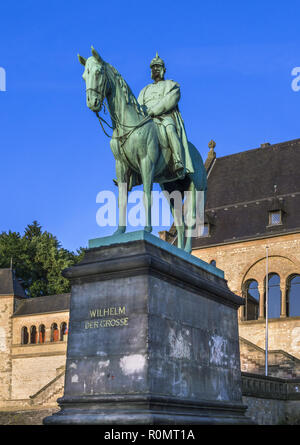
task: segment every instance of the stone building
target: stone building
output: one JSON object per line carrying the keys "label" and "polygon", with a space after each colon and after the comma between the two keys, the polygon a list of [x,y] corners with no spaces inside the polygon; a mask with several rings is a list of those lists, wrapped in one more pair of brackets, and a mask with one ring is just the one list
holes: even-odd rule
{"label": "stone building", "polygon": [[69,313],[70,294],[66,294],[33,298],[27,298],[22,287],[11,269],[0,269],[0,409],[13,407],[18,408],[24,408],[32,406],[49,405],[56,404],[56,399],[62,392],[64,384],[64,373],[65,367]]}
{"label": "stone building", "polygon": [[[258,148],[218,158],[212,143],[206,164],[208,179],[208,191],[206,208],[205,227],[203,235],[193,240],[193,254],[223,270],[231,290],[245,299],[245,305],[239,309],[239,327],[242,371],[265,373],[266,293],[268,289],[268,325],[269,374],[281,377],[300,377],[300,178],[298,169],[300,164],[300,139],[272,145],[265,143]],[[267,269],[268,273],[268,288],[266,284]]]}

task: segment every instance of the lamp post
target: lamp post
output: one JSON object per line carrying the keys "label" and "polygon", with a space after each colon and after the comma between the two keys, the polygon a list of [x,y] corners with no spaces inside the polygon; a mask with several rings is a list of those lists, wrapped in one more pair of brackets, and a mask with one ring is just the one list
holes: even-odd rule
{"label": "lamp post", "polygon": [[268,376],[268,246],[266,246],[266,313],[265,320],[266,324],[265,331],[265,375]]}

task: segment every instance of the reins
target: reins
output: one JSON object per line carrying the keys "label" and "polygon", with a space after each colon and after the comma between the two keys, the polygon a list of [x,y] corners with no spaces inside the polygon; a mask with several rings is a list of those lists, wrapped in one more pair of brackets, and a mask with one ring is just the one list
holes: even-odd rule
{"label": "reins", "polygon": [[[97,110],[95,113],[98,119],[102,129],[105,135],[110,138],[115,139],[119,139],[122,147],[126,141],[131,134],[138,128],[142,126],[152,118],[147,116],[143,119],[136,125],[128,125],[121,123],[117,115],[113,116],[110,112],[111,119],[116,124],[116,128],[120,127],[124,129],[130,129],[125,133],[121,136],[111,136],[106,132],[104,128],[103,123],[107,125],[110,129],[114,130],[115,129],[111,126],[100,116]],[[110,83],[105,75],[105,80],[101,92],[96,89],[90,88],[85,91],[90,90],[96,92],[101,98],[101,102],[104,107],[105,112],[105,93],[107,83]],[[107,103],[106,108],[109,109]]]}
{"label": "reins", "polygon": [[[106,124],[107,126],[113,130],[114,128],[107,123],[99,114],[97,111],[95,113],[98,119],[104,133],[107,137],[114,139],[120,139],[122,145],[123,145],[130,135],[138,128],[142,126],[152,118],[149,116],[147,116],[141,121],[136,125],[132,126],[131,124],[130,126],[122,123],[117,119],[111,115],[111,119],[115,122],[116,126],[118,125],[122,127],[131,128],[127,133],[125,133],[121,136],[110,136],[105,130],[103,126],[102,122]],[[125,139],[122,141],[123,137]]]}

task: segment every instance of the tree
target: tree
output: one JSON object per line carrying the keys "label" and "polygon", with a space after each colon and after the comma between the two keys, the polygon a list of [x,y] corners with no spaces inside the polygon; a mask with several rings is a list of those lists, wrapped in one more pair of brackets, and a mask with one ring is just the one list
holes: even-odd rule
{"label": "tree", "polygon": [[43,230],[36,220],[25,228],[23,236],[16,232],[2,232],[0,235],[0,268],[9,267],[12,259],[13,264],[13,268],[16,272],[17,277],[23,281],[23,286],[28,296],[33,297],[63,293],[70,291],[69,281],[62,276],[62,270],[79,262],[83,256],[84,249],[80,248],[74,253],[63,248],[55,236],[48,232]]}

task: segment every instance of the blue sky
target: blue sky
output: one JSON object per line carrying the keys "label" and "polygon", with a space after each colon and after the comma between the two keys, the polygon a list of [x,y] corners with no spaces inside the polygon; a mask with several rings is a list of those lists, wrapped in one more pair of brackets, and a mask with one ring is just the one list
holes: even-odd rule
{"label": "blue sky", "polygon": [[180,82],[182,95],[180,106],[189,139],[195,144],[205,160],[208,151],[207,144],[213,138],[216,142],[217,157],[259,147],[262,142],[275,143],[300,137],[299,119],[300,95],[291,89],[291,70],[300,64],[299,1],[227,1],[177,0],[161,2],[124,1],[105,2],[92,0],[63,2],[55,0],[46,2],[24,0],[2,3],[0,11],[0,66],[6,70],[6,92],[0,91],[0,140],[1,154],[0,195],[0,231],[14,230],[22,233],[26,225],[36,219],[47,230],[56,235],[64,247],[71,250],[87,245],[88,239],[112,234],[113,228],[100,228],[96,223],[96,194],[102,190],[115,190],[112,180],[115,175],[115,165],[107,137],[103,134],[95,117],[85,104],[85,86],[81,76],[83,70],[77,59],[78,52],[85,57],[89,57],[91,44],[97,49],[104,59],[116,67],[129,84],[136,96],[143,87],[151,81],[149,63],[157,51],[165,61],[167,68],[166,77]]}

